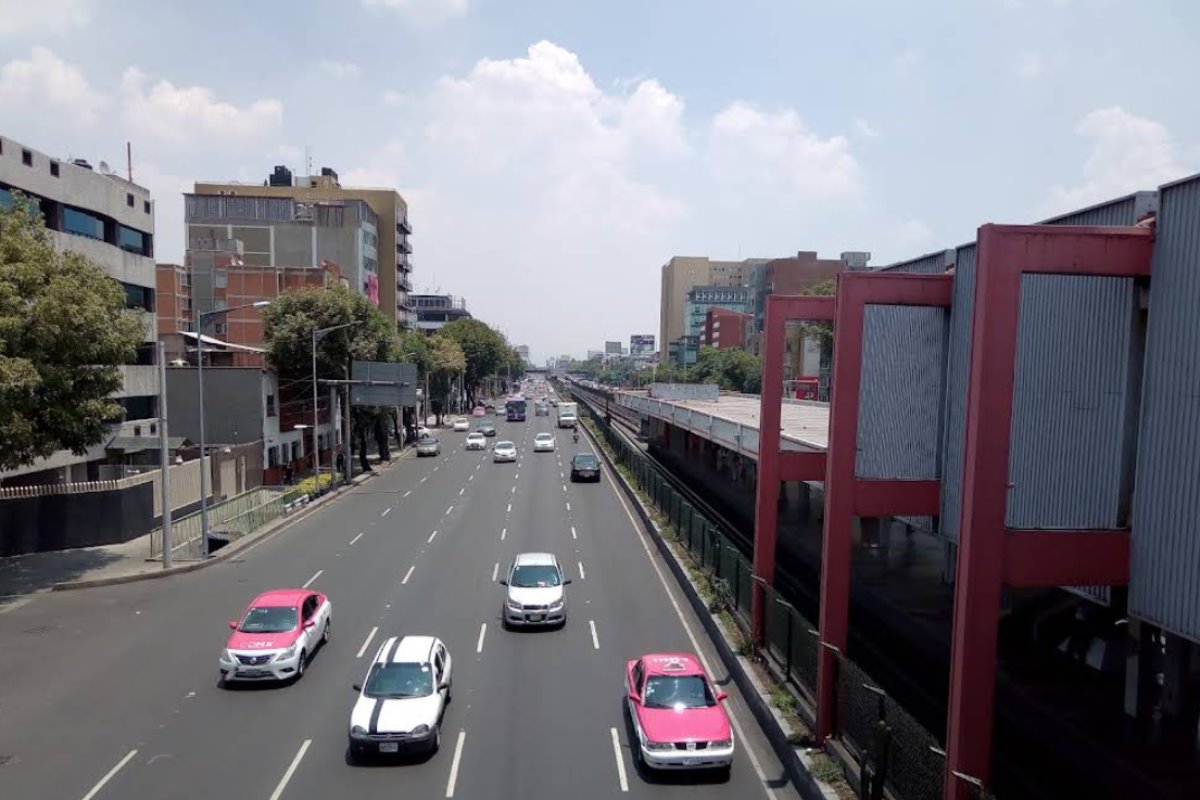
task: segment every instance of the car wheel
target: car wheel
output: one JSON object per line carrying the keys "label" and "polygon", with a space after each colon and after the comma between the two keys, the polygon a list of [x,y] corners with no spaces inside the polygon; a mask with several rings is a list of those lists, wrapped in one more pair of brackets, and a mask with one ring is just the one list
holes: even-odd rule
{"label": "car wheel", "polygon": [[321,643],[323,645],[328,644],[331,636],[331,619],[326,621],[323,631]]}
{"label": "car wheel", "polygon": [[452,701],[452,681],[447,687],[447,693],[445,702],[448,706]]}
{"label": "car wheel", "polygon": [[431,753],[436,753],[439,751],[441,743],[441,727],[440,723],[435,729],[433,741],[431,749]]}
{"label": "car wheel", "polygon": [[731,771],[732,765],[726,765],[726,766],[719,768],[716,773],[717,781],[724,783],[729,781],[731,777]]}
{"label": "car wheel", "polygon": [[307,655],[306,650],[302,650],[297,665],[296,680],[298,681],[303,678],[306,669]]}

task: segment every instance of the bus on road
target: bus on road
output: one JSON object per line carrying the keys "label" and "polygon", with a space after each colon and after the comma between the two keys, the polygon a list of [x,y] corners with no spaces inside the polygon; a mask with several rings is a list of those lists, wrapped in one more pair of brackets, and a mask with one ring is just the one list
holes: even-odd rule
{"label": "bus on road", "polygon": [[506,415],[507,421],[525,421],[526,417],[527,403],[525,398],[519,394],[508,397],[505,403]]}

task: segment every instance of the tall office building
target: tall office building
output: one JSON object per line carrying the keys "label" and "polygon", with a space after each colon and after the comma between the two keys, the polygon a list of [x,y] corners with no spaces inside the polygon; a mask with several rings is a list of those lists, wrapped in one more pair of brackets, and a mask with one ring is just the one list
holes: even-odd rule
{"label": "tall office building", "polygon": [[471,314],[466,308],[464,299],[452,295],[430,294],[415,294],[409,296],[416,312],[416,328],[431,335],[447,324],[460,319],[471,318]]}
{"label": "tall office building", "polygon": [[664,363],[669,360],[669,343],[688,334],[687,313],[688,293],[696,286],[738,287],[751,284],[752,270],[758,265],[765,263],[766,259],[755,258],[736,261],[714,261],[704,257],[674,256],[661,269],[660,322],[659,340],[660,358]]}
{"label": "tall office building", "polygon": [[155,363],[156,320],[155,315],[154,207],[148,190],[114,174],[101,162],[98,171],[81,158],[71,161],[57,159],[0,136],[0,205],[10,206],[15,189],[36,202],[58,250],[78,252],[97,264],[124,287],[128,307],[144,313],[145,341],[133,363],[122,366],[123,388],[115,395],[123,410],[122,420],[114,424],[105,440],[80,456],[64,450],[24,467],[0,473],[0,484],[75,482],[114,477],[116,473],[100,469],[104,464],[121,465],[126,453],[138,452],[145,447],[157,447],[157,402],[158,384]]}
{"label": "tall office building", "polygon": [[214,242],[239,242],[243,264],[258,266],[319,267],[322,261],[334,262],[353,287],[376,302],[383,313],[401,330],[416,327],[416,315],[410,297],[412,289],[409,236],[412,232],[405,199],[393,189],[342,187],[334,169],[322,168],[320,175],[298,177],[279,165],[263,184],[197,182],[185,205],[189,252],[214,251]]}

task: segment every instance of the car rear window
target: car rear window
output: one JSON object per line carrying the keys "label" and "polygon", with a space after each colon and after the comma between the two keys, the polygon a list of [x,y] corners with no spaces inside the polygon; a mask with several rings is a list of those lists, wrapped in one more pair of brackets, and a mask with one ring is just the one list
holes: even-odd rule
{"label": "car rear window", "polygon": [[574,457],[574,462],[577,466],[590,467],[596,466],[599,463],[594,455],[582,454]]}

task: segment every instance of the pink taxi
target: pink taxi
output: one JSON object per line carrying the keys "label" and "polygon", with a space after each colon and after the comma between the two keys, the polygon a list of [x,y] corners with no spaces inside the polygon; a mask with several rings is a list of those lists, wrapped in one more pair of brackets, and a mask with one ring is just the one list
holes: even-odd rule
{"label": "pink taxi", "polygon": [[219,670],[223,681],[297,680],[303,676],[308,662],[318,648],[329,640],[331,628],[331,603],[325,595],[307,589],[281,589],[262,593],[252,601],[239,620],[230,620],[231,634],[219,658]]}
{"label": "pink taxi", "polygon": [[642,766],[654,769],[716,769],[728,774],[734,756],[734,740],[728,716],[722,704],[727,695],[715,690],[698,659],[692,654],[666,653],[645,655],[627,663],[625,681],[628,709],[638,741],[633,749],[635,760]]}

